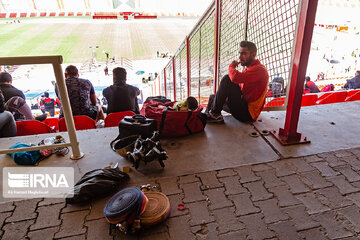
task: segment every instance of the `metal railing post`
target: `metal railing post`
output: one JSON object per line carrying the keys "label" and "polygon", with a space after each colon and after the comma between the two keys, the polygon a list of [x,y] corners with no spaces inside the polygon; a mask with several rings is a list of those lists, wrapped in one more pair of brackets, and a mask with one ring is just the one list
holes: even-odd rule
{"label": "metal railing post", "polygon": [[246,39],[243,39],[247,41],[248,29],[248,24],[249,8],[249,4],[250,0],[247,0],[246,3],[245,21],[244,24],[244,32],[245,30],[244,37]]}
{"label": "metal railing post", "polygon": [[187,58],[186,56],[187,60],[187,84],[188,96],[187,96],[188,98],[191,94],[190,95],[191,87],[190,89],[191,77],[190,66],[191,62],[190,57],[190,43],[188,35],[186,38],[186,44]]}
{"label": "metal railing post", "polygon": [[69,100],[66,86],[63,73],[62,68],[60,64],[53,64],[53,67],[56,79],[56,82],[58,86],[60,97],[62,105],[62,108],[65,119],[66,124],[68,131],[69,137],[71,144],[72,152],[71,159],[72,159],[76,160],[81,158],[85,155],[84,154],[80,152],[79,145],[76,134],[75,133],[76,131],[74,123],[73,118],[72,112]]}
{"label": "metal railing post", "polygon": [[172,61],[173,75],[173,83],[174,97],[174,101],[176,101],[176,77],[175,62],[175,57],[172,57]]}
{"label": "metal railing post", "polygon": [[310,50],[317,7],[318,0],[302,0],[300,5],[299,18],[298,17],[296,40],[293,59],[291,79],[288,97],[288,102],[284,129],[280,128],[279,131],[273,131],[273,135],[284,145],[296,144],[309,142],[306,137],[297,132],[298,122],[300,113],[302,96],[303,92],[306,71]]}
{"label": "metal railing post", "polygon": [[159,82],[159,96],[161,96],[161,78],[159,73],[159,80],[158,78]]}
{"label": "metal railing post", "polygon": [[165,97],[167,97],[167,93],[166,80],[166,66],[164,69],[164,89]]}
{"label": "metal railing post", "polygon": [[214,94],[216,94],[217,87],[218,83],[219,69],[220,41],[220,29],[221,23],[220,25],[221,17],[221,0],[215,0],[215,21],[214,25],[215,29],[214,34],[214,59]]}

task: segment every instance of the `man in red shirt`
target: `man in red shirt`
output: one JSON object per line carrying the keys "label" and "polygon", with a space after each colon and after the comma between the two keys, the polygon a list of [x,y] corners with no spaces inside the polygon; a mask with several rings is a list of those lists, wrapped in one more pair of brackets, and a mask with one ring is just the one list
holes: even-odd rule
{"label": "man in red shirt", "polygon": [[306,76],[305,79],[306,80],[305,87],[305,91],[308,90],[310,90],[310,93],[316,93],[320,92],[319,88],[317,86],[314,82],[312,82],[309,76]]}
{"label": "man in red shirt", "polygon": [[[224,121],[220,111],[224,110],[231,113],[233,117],[242,122],[251,122],[257,119],[264,105],[266,96],[269,77],[267,70],[256,58],[257,49],[254,43],[247,41],[240,42],[239,61],[233,61],[229,66],[229,74],[224,76],[221,81],[216,95],[210,95],[207,111],[208,122],[223,123]],[[235,69],[240,65],[244,67],[241,72]]]}
{"label": "man in red shirt", "polygon": [[54,99],[49,97],[49,93],[48,92],[44,92],[44,95],[42,95],[42,98],[40,102],[40,108],[44,110],[43,112],[49,112],[51,117],[54,117],[55,111],[55,109],[56,103]]}

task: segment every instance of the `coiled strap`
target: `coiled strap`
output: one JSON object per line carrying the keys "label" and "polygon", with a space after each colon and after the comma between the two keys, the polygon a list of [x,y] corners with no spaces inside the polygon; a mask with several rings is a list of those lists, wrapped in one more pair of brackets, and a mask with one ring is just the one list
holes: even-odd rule
{"label": "coiled strap", "polygon": [[117,193],[111,198],[107,202],[103,210],[104,215],[109,222],[115,224],[121,222],[125,220],[130,220],[129,218],[131,217],[133,221],[133,216],[135,213],[135,219],[139,219],[141,213],[145,207],[144,200],[144,193],[139,189],[135,187],[130,187],[122,190]]}

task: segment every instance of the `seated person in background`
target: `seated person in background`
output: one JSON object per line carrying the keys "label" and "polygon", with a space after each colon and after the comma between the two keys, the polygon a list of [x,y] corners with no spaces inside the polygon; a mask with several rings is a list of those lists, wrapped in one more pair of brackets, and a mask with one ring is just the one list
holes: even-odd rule
{"label": "seated person in background", "polygon": [[12,77],[9,73],[5,72],[1,72],[0,75],[0,89],[2,92],[4,97],[4,101],[7,102],[11,97],[18,96],[24,99],[26,99],[24,93],[13,86],[12,85]]}
{"label": "seated person in background", "polygon": [[195,98],[190,96],[184,101],[176,102],[173,106],[173,108],[177,111],[186,111],[190,110],[193,111],[197,109],[198,107],[198,102]]}
{"label": "seated person in background", "polygon": [[52,118],[55,114],[55,108],[56,104],[55,100],[49,97],[49,93],[48,92],[44,92],[44,95],[41,96],[43,97],[40,102],[40,107],[42,110],[43,108],[45,112],[49,112],[49,113]]}
{"label": "seated person in background", "polygon": [[[264,65],[262,65],[258,59],[256,59],[257,48],[254,43],[247,41],[240,42],[239,61],[233,61],[229,66],[229,75],[225,75],[222,79],[219,87],[215,95],[210,95],[209,102],[206,112],[208,112],[207,116],[208,122],[221,123],[225,122],[224,121],[220,111],[224,110],[231,113],[234,118],[242,122],[251,122],[257,119],[261,112],[265,102],[265,96],[267,92],[268,81],[269,77],[268,72]],[[239,64],[244,67],[241,72],[236,69]]]}
{"label": "seated person in background", "polygon": [[306,83],[305,81],[305,92],[309,90],[310,90],[310,93],[316,93],[320,92],[319,88],[317,86],[314,82],[312,82],[309,76],[306,76],[305,79]]}
{"label": "seated person in background", "polygon": [[325,86],[321,89],[321,92],[327,92],[334,91],[335,86],[333,84],[329,84]]}
{"label": "seated person in background", "polygon": [[[69,65],[65,70],[65,81],[67,89],[71,107],[73,116],[84,115],[88,116],[94,120],[105,119],[102,111],[101,106],[97,105],[97,99],[92,83],[88,80],[79,78],[78,69],[73,65]],[[60,98],[58,87],[59,86],[55,85],[55,91],[58,98]],[[60,109],[60,114],[59,118],[62,118],[64,116],[62,106]]]}
{"label": "seated person in background", "polygon": [[283,78],[278,76],[273,79],[271,84],[269,84],[269,88],[271,89],[272,96],[275,97],[279,97],[283,95],[284,91],[284,80]]}
{"label": "seated person in background", "polygon": [[33,116],[30,108],[24,99],[20,97],[16,96],[14,96],[7,101],[5,105],[5,109],[13,114],[15,121],[29,120],[33,120],[34,119],[39,121],[43,121],[47,118],[47,114],[45,113],[41,115],[34,118]]}
{"label": "seated person in background", "polygon": [[6,111],[5,110],[5,102],[4,97],[0,89],[0,138],[5,137],[12,137],[17,135],[17,130],[15,121],[12,114],[10,112]]}
{"label": "seated person in background", "polygon": [[137,114],[139,114],[139,107],[137,97],[140,93],[140,90],[136,87],[126,84],[127,77],[127,73],[125,69],[120,67],[118,67],[113,69],[113,85],[108,87],[103,90],[103,95],[108,103],[107,114],[124,111],[132,111]]}
{"label": "seated person in background", "polygon": [[355,89],[360,88],[360,70],[358,70],[357,72],[356,70],[355,77],[351,79],[347,79],[347,81],[345,85],[344,84],[343,88],[348,89]]}

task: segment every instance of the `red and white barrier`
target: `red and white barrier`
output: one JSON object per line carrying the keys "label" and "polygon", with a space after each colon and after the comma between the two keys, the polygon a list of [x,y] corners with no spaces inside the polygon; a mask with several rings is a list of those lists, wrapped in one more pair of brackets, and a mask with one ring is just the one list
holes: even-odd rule
{"label": "red and white barrier", "polygon": [[92,16],[95,18],[106,18],[106,16],[115,16],[115,18],[119,18],[116,16],[122,16],[121,20],[122,19],[126,19],[123,17],[127,17],[126,21],[127,20],[131,18],[134,19],[138,19],[157,18],[158,15],[149,14],[137,13],[123,13],[119,12],[119,13],[115,12],[107,13],[106,12],[102,13],[97,13],[86,11],[82,12],[78,12],[70,11],[69,12],[61,11],[56,12],[54,11],[46,12],[40,11],[42,12],[14,12],[0,13],[0,19],[11,18],[22,18],[43,17],[59,17],[88,16]]}

